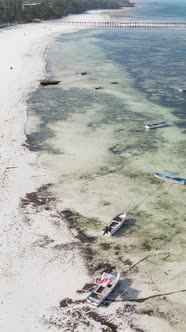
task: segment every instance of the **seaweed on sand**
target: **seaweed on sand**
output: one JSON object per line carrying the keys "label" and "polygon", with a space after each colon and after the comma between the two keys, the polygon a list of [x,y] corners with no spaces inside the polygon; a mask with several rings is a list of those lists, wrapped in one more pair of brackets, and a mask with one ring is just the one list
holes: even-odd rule
{"label": "seaweed on sand", "polygon": [[49,328],[54,327],[61,329],[65,331],[75,331],[81,327],[83,330],[88,328],[88,330],[95,326],[95,323],[99,323],[101,330],[105,332],[117,332],[118,328],[116,324],[111,321],[111,319],[104,317],[97,313],[87,305],[86,307],[84,300],[77,300],[75,301],[69,298],[66,298],[60,301],[59,309],[58,313],[56,317],[51,316],[47,318],[43,315],[43,323],[49,327]]}
{"label": "seaweed on sand", "polygon": [[31,204],[35,207],[36,207],[48,204],[51,202],[53,202],[55,199],[53,195],[48,189],[51,185],[52,184],[48,184],[40,187],[37,191],[29,193],[26,194],[26,197],[21,199],[21,207],[23,208]]}
{"label": "seaweed on sand", "polygon": [[42,127],[41,126],[40,131],[31,133],[26,135],[26,138],[24,146],[25,146],[31,151],[36,151],[34,152],[41,151],[47,151],[48,153],[55,154],[60,154],[64,153],[60,150],[52,147],[52,146],[44,141],[55,136],[53,131],[50,129],[46,127]]}
{"label": "seaweed on sand", "polygon": [[93,311],[89,311],[87,314],[90,319],[91,317],[94,321],[98,322],[102,325],[108,328],[104,331],[117,332],[118,330],[118,329],[117,325],[112,322],[107,320],[103,317],[97,313]]}
{"label": "seaweed on sand", "polygon": [[66,222],[69,227],[70,228],[79,231],[79,234],[80,240],[85,238],[85,232],[86,230],[97,229],[99,228],[101,224],[99,220],[94,218],[89,218],[85,217],[74,211],[69,209],[67,209],[60,212],[60,215],[65,222]]}

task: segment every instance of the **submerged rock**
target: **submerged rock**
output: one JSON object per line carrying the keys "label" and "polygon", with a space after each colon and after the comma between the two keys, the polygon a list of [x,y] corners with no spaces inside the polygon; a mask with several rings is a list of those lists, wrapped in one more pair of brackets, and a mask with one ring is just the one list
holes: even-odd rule
{"label": "submerged rock", "polygon": [[114,81],[109,83],[113,84],[120,84],[118,82]]}
{"label": "submerged rock", "polygon": [[104,87],[102,86],[98,86],[93,88],[96,90],[104,89]]}

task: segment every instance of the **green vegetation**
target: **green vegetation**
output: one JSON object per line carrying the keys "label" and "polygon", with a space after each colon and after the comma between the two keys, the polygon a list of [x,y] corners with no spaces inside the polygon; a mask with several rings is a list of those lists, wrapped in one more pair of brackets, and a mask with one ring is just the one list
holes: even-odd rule
{"label": "green vegetation", "polygon": [[28,22],[34,21],[36,19],[43,19],[45,20],[50,19],[59,18],[72,13],[74,14],[83,12],[87,10],[96,9],[116,9],[125,6],[130,7],[134,5],[127,0],[24,0],[0,0],[0,23]]}
{"label": "green vegetation", "polygon": [[69,228],[75,229],[78,231],[98,230],[100,229],[101,225],[100,221],[98,219],[92,218],[87,218],[72,210],[68,209],[67,210],[63,210],[61,213],[61,215],[64,221],[68,224]]}

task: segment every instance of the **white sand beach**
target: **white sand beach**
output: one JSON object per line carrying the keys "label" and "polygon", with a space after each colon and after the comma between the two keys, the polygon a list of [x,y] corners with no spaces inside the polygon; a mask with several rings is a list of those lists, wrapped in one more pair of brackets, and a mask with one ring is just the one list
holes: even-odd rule
{"label": "white sand beach", "polygon": [[49,307],[57,304],[64,297],[74,297],[77,289],[81,288],[88,279],[82,260],[76,250],[67,254],[60,252],[60,256],[55,250],[36,250],[36,241],[41,241],[50,234],[53,246],[64,244],[75,241],[70,233],[65,227],[60,230],[50,223],[51,213],[47,211],[35,214],[30,211],[29,222],[21,212],[19,208],[20,200],[27,193],[35,191],[39,186],[51,180],[51,175],[37,166],[37,154],[29,152],[24,145],[26,128],[28,119],[27,110],[27,100],[29,93],[38,87],[40,79],[45,78],[45,63],[43,54],[51,38],[57,34],[71,31],[73,29],[55,25],[50,26],[45,24],[26,24],[0,30],[0,48],[1,52],[0,61],[0,142],[0,177],[1,181],[0,190],[0,235],[1,251],[0,274],[0,293],[1,303],[0,330],[4,332],[15,331],[35,331],[42,332],[46,331],[46,326],[40,325],[40,320]]}

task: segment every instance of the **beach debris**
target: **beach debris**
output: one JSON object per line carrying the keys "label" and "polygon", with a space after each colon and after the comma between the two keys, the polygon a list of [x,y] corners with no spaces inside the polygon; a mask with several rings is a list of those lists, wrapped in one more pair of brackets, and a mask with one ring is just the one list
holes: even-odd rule
{"label": "beach debris", "polygon": [[38,239],[33,243],[32,242],[32,246],[38,247],[37,246],[41,248],[45,248],[51,244],[55,242],[55,240],[50,238],[48,235],[41,235],[43,234],[37,236],[41,237]]}
{"label": "beach debris", "polygon": [[5,169],[14,169],[18,167],[16,166],[7,166],[9,167],[5,167]]}
{"label": "beach debris", "polygon": [[[167,298],[165,297],[173,294],[182,293],[186,292],[186,289],[181,289],[183,290],[178,290],[172,291],[165,293],[160,293],[151,295],[146,297],[138,298],[127,298],[119,300],[113,300],[116,302],[124,302],[122,301],[129,302],[140,302],[138,303],[148,301],[150,299],[158,297],[163,297],[164,300]],[[112,298],[110,301],[113,302]]]}
{"label": "beach debris", "polygon": [[114,85],[115,83],[115,85],[120,83],[116,81],[111,81],[113,82],[109,82]]}
{"label": "beach debris", "polygon": [[85,71],[80,73],[82,74],[81,75],[83,76],[89,74]]}
{"label": "beach debris", "polygon": [[95,287],[95,283],[86,283],[81,290],[77,290],[77,293],[80,294],[87,292],[88,292],[92,291]]}
{"label": "beach debris", "polygon": [[61,300],[59,304],[60,309],[61,308],[64,308],[69,306],[73,304],[77,305],[82,304],[86,303],[85,302],[85,300],[73,300],[70,298],[66,298],[62,300]]}
{"label": "beach debris", "polygon": [[12,65],[11,67],[10,65],[10,69],[13,69]]}
{"label": "beach debris", "polygon": [[47,204],[54,201],[54,198],[52,194],[49,190],[50,184],[48,184],[41,186],[37,191],[33,192],[27,193],[24,198],[21,198],[21,207],[23,208],[31,204],[35,207],[41,206]]}

